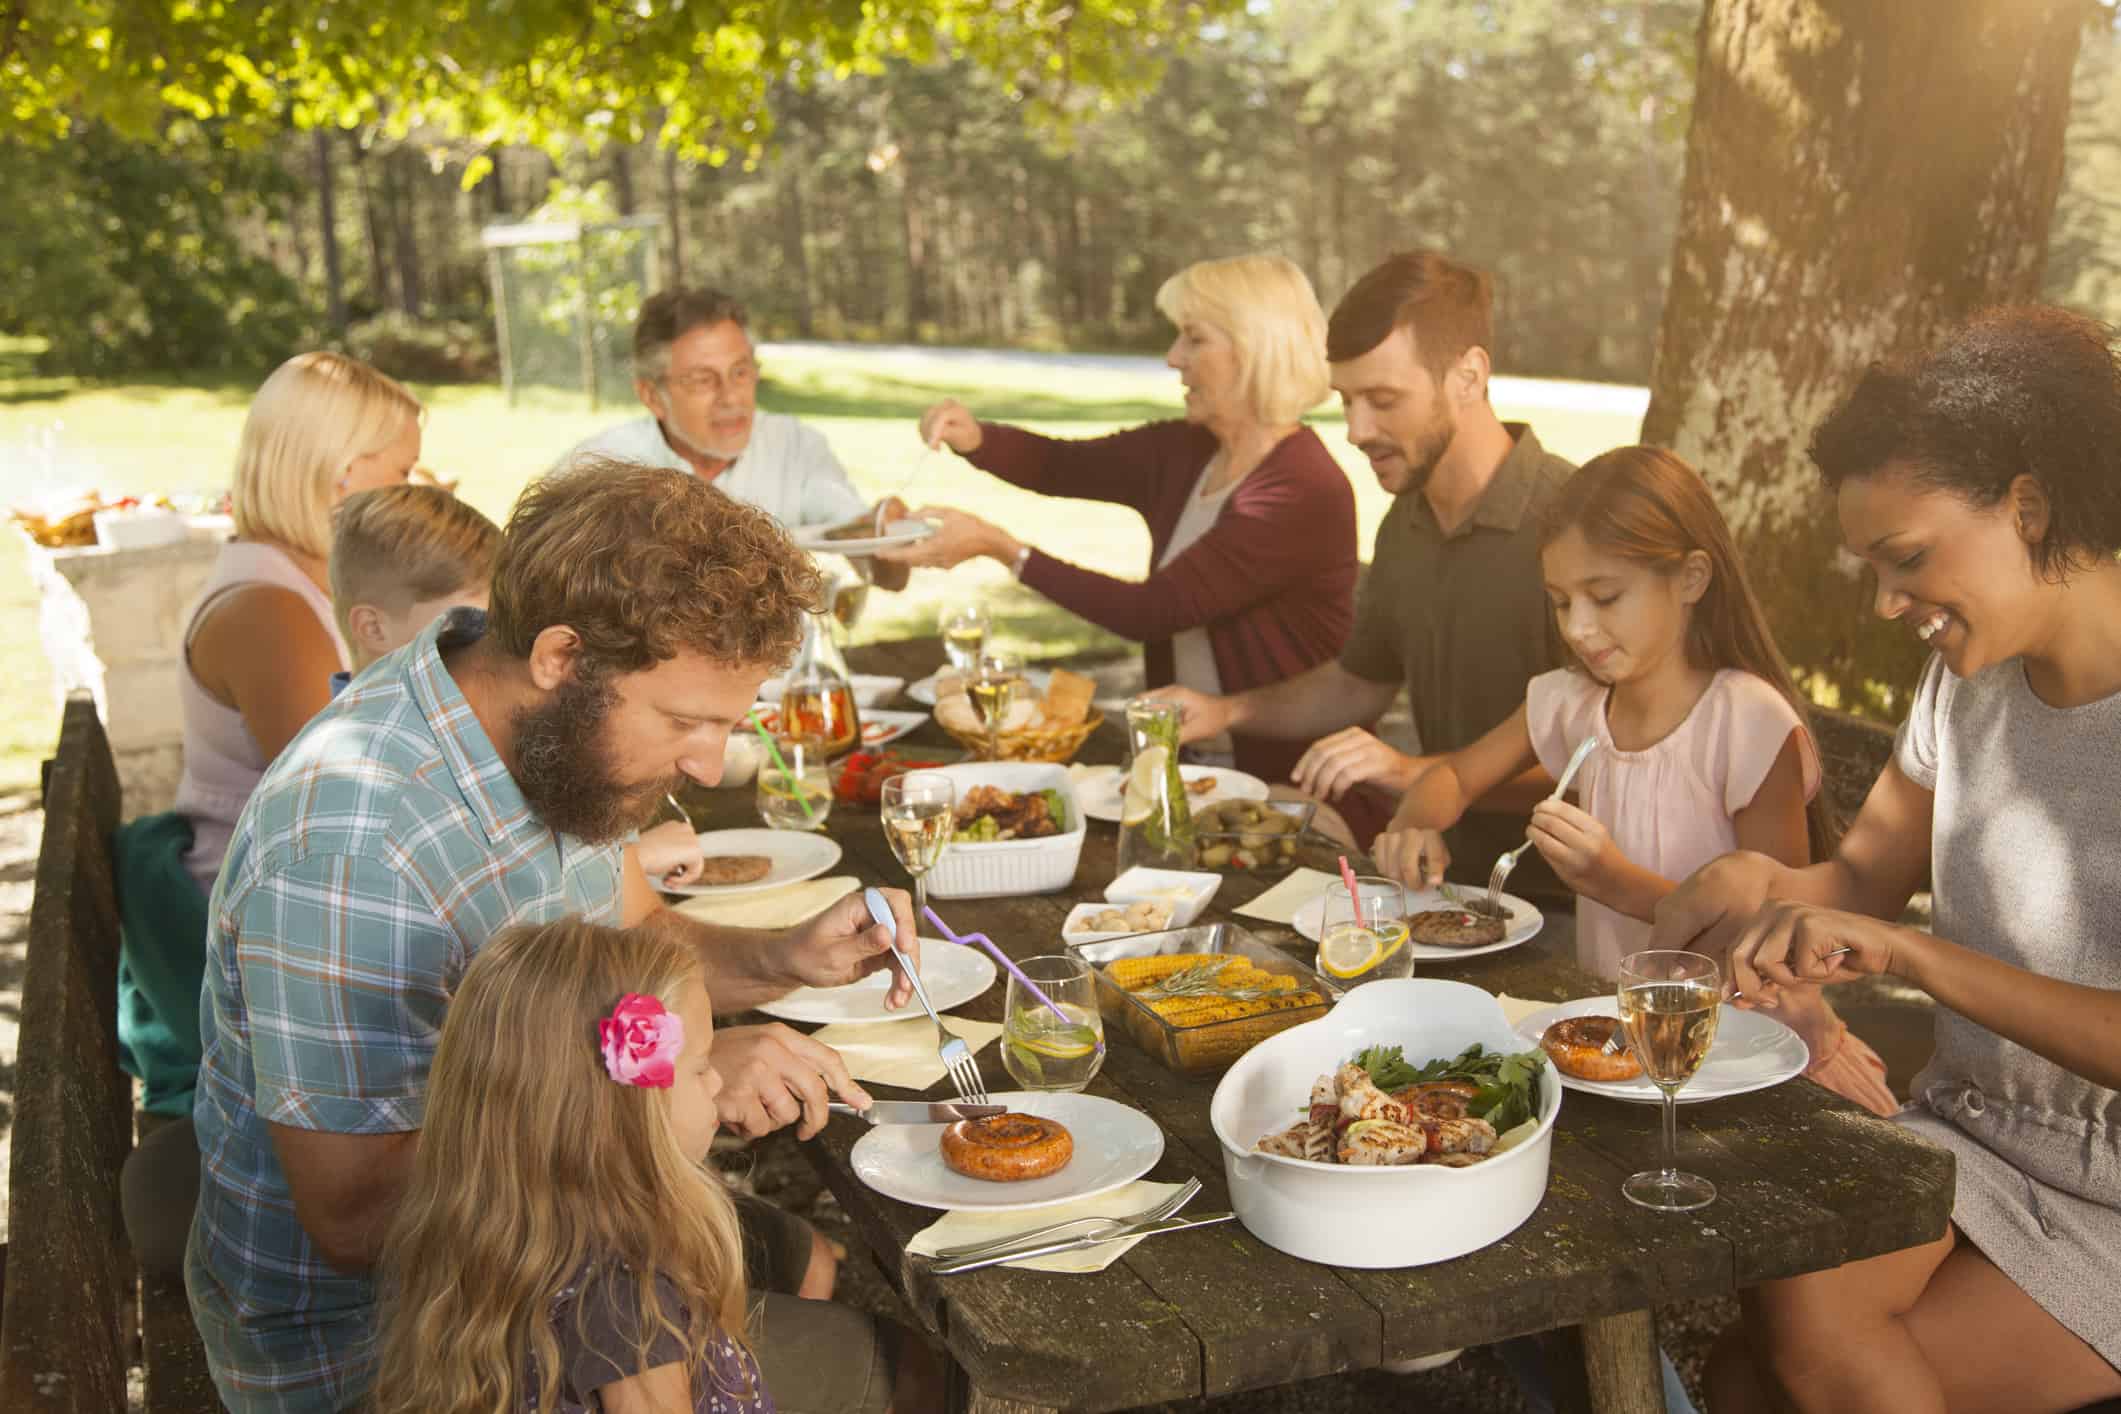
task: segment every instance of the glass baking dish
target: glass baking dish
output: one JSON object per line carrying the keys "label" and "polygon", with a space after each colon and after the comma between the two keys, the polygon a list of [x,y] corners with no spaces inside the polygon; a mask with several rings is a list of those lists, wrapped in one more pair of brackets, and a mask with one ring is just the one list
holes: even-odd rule
{"label": "glass baking dish", "polygon": [[[1306,965],[1234,924],[1221,923],[1066,945],[1066,951],[1092,966],[1100,1011],[1109,1029],[1117,1024],[1144,1050],[1172,1070],[1188,1074],[1206,1074],[1225,1068],[1254,1045],[1290,1027],[1322,1017],[1345,994],[1342,988]],[[1314,1004],[1285,1007],[1193,1025],[1178,1026],[1108,975],[1107,968],[1119,960],[1177,955],[1242,959],[1261,971],[1296,980],[1298,990],[1309,990],[1320,999]]]}

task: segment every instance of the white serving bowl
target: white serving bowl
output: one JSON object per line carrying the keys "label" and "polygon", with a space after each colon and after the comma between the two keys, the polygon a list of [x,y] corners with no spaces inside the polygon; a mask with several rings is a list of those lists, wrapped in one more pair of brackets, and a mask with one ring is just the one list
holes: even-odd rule
{"label": "white serving bowl", "polygon": [[1190,926],[1197,920],[1219,890],[1223,875],[1211,872],[1173,870],[1134,866],[1118,876],[1104,889],[1104,897],[1109,903],[1121,905],[1144,901],[1170,903],[1173,907],[1172,918],[1165,928],[1178,929]]}
{"label": "white serving bowl", "polygon": [[1463,1170],[1433,1165],[1386,1167],[1345,1166],[1256,1153],[1256,1141],[1303,1118],[1313,1083],[1371,1045],[1398,1045],[1416,1067],[1436,1057],[1455,1056],[1475,1042],[1506,1053],[1524,1049],[1494,997],[1475,986],[1442,980],[1413,978],[1375,981],[1355,989],[1326,1016],[1276,1035],[1245,1053],[1222,1078],[1211,1101],[1210,1121],[1222,1150],[1233,1207],[1244,1227],[1270,1246],[1308,1260],[1355,1268],[1396,1268],[1445,1261],[1499,1241],[1529,1218],[1546,1191],[1553,1128],[1563,1092],[1551,1064],[1542,1071],[1537,1133],[1502,1155]]}
{"label": "white serving bowl", "polygon": [[957,899],[1050,893],[1066,887],[1074,878],[1085,834],[1084,818],[1063,765],[1033,762],[968,762],[935,768],[954,781],[960,802],[972,786],[988,785],[1014,793],[1052,789],[1060,792],[1070,828],[1057,836],[976,844],[950,843],[928,878],[928,892],[934,898]]}

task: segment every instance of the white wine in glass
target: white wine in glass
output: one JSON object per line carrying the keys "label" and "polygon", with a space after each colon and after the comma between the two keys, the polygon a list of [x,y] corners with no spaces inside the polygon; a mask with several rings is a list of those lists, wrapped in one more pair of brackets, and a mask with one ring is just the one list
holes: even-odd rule
{"label": "white wine in glass", "polygon": [[986,728],[989,746],[989,759],[1000,759],[999,731],[1024,683],[1020,661],[1009,654],[986,654],[979,660],[976,670],[966,684],[967,696],[974,713]]}
{"label": "white wine in glass", "polygon": [[1690,1211],[1709,1205],[1717,1195],[1709,1179],[1678,1170],[1676,1163],[1676,1093],[1698,1072],[1713,1044],[1721,1011],[1722,981],[1716,962],[1705,956],[1683,951],[1645,951],[1623,959],[1617,988],[1623,1029],[1647,1079],[1659,1089],[1663,1105],[1662,1168],[1633,1174],[1623,1185],[1624,1195],[1636,1204],[1659,1211]]}
{"label": "white wine in glass", "polygon": [[881,790],[881,822],[894,854],[907,869],[914,882],[916,928],[925,908],[925,879],[946,850],[954,825],[955,787],[950,777],[934,772],[911,772],[885,780]]}
{"label": "white wine in glass", "polygon": [[941,621],[941,633],[947,657],[952,666],[962,672],[971,670],[977,663],[983,650],[990,620],[986,607],[976,603],[966,603],[952,608]]}

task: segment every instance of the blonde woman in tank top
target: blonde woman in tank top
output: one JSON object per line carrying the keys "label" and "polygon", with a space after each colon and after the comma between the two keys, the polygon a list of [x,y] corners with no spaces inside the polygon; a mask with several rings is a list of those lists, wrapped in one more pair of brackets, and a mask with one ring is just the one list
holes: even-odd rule
{"label": "blonde woman in tank top", "polygon": [[[1915,361],[1872,369],[1815,436],[1811,453],[1836,495],[1843,541],[1876,575],[1875,608],[1931,651],[1890,761],[1831,861],[1797,871],[1742,852],[1708,865],[1659,907],[1655,945],[1729,954],[1732,984],[1769,1005],[1786,986],[1892,973],[1936,1001],[1936,1047],[1898,1120],[1956,1158],[1952,1225],[1934,1242],[1744,1292],[1745,1323],[1718,1346],[1707,1380],[1715,1414],[1757,1411],[2070,1411],[2121,1395],[2121,945],[2121,466],[2121,367],[2114,329],[2056,308],[2019,308],[1985,314]],[[1934,894],[1933,933],[1891,923],[1927,880]]]}
{"label": "blonde woman in tank top", "polygon": [[349,494],[404,482],[421,454],[421,406],[407,389],[359,360],[327,351],[290,358],[267,379],[252,402],[241,438],[232,491],[235,537],[224,549],[187,625],[180,691],[185,722],[183,775],[175,808],[192,822],[195,841],[184,863],[209,895],[236,818],[266,766],[329,699],[329,678],[349,661],[332,614],[327,571],[332,509]]}

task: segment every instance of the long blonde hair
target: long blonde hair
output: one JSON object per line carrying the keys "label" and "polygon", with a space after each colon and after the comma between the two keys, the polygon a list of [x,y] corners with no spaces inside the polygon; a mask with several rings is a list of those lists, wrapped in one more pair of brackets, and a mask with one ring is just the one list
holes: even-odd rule
{"label": "long blonde hair", "polygon": [[[382,1254],[383,1314],[375,1407],[379,1414],[485,1414],[522,1407],[532,1387],[550,1408],[564,1381],[554,1329],[554,1299],[592,1267],[606,1278],[623,1273],[637,1282],[642,1370],[651,1344],[667,1332],[683,1341],[694,1389],[711,1369],[705,1352],[719,1336],[743,1341],[746,1307],[741,1237],[725,1185],[683,1153],[670,1123],[669,1091],[618,1084],[605,1071],[595,1025],[629,991],[655,996],[671,1009],[700,973],[693,951],[653,930],[614,930],[571,918],[547,925],[507,929],[482,947],[452,998],[432,1070],[413,1177]],[[689,1296],[688,1310],[666,1311],[656,1296],[658,1275]]]}
{"label": "long blonde hair", "polygon": [[242,431],[231,491],[231,507],[236,533],[240,538],[272,540],[321,559],[329,553],[334,484],[356,459],[385,449],[423,411],[420,402],[403,385],[358,359],[325,351],[304,353],[288,359],[268,377],[252,400]]}

